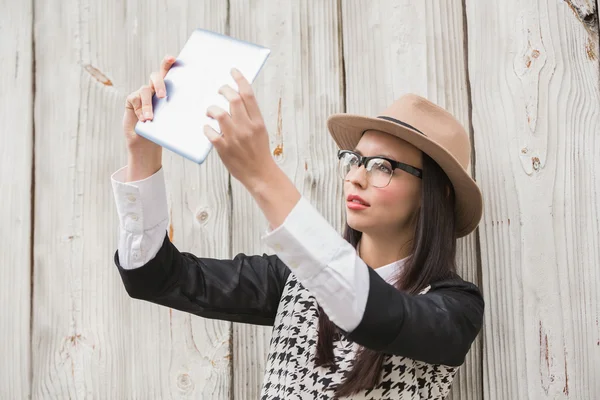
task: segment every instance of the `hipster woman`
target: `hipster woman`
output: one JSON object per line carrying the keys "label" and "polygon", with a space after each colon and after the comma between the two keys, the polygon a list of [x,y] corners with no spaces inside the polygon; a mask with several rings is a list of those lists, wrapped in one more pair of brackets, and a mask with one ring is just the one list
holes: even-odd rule
{"label": "hipster woman", "polygon": [[220,134],[207,125],[202,128],[228,170],[251,194],[270,224],[261,239],[274,251],[271,255],[248,255],[240,253],[231,259],[204,258],[179,250],[171,243],[167,231],[169,220],[161,147],[134,133],[136,121],[152,120],[152,95],[166,96],[164,78],[175,59],[167,56],[149,83],[127,97],[123,122],[129,163],[111,176],[120,225],[118,248],[113,258],[129,296],[208,318],[252,324],[274,326],[261,394],[261,399],[443,399],[449,392],[454,377],[482,326],[484,302],[479,288],[457,275],[455,261],[457,240],[475,230],[482,216],[482,197],[479,188],[468,172],[471,149],[468,133],[450,113],[414,93],[403,95],[375,117],[335,113],[327,121],[328,130],[339,149],[337,153],[338,173],[343,183],[346,223],[342,237],[301,194],[271,156],[268,132],[250,84],[237,69],[231,71],[239,90],[226,85],[218,91],[229,101],[230,113],[214,105],[205,112],[219,123]]}

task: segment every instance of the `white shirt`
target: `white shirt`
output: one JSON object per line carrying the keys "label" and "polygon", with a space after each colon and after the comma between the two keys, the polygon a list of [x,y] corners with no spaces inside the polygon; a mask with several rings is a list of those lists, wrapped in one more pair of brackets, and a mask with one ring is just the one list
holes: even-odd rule
{"label": "white shirt", "polygon": [[[364,313],[369,291],[368,267],[358,255],[354,247],[343,238],[305,198],[301,197],[282,225],[271,231],[266,231],[262,238],[266,243],[291,270],[302,284],[311,292],[331,320],[341,328],[349,332],[358,326]],[[126,269],[139,268],[155,257],[162,245],[169,222],[169,216],[163,167],[149,178],[125,183],[127,165],[112,174],[111,181],[120,223],[118,235],[118,252],[120,265]],[[376,269],[377,273],[390,283],[407,259],[405,258]]]}

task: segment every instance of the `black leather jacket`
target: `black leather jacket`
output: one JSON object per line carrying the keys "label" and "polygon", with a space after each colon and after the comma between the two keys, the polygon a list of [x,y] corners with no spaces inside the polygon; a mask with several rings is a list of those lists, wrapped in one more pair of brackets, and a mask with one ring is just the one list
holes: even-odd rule
{"label": "black leather jacket", "polygon": [[[156,257],[140,268],[128,270],[121,268],[117,251],[114,255],[114,260],[129,296],[208,318],[260,325],[273,325],[282,293],[291,270],[275,255],[250,256],[240,253],[232,259],[201,258],[187,252],[181,252],[173,245],[165,233],[164,241]],[[461,365],[473,341],[481,329],[484,309],[484,302],[478,287],[458,277],[433,283],[426,294],[416,296],[397,290],[382,279],[373,269],[369,268],[370,288],[365,312],[359,326],[351,332],[344,332],[349,339],[366,347],[389,354],[399,355],[434,364],[453,366]]]}

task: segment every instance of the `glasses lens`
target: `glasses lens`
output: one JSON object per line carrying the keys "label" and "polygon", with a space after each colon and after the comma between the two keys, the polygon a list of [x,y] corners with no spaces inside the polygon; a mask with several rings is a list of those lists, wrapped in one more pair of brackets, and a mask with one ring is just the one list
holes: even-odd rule
{"label": "glasses lens", "polygon": [[373,159],[368,162],[366,169],[369,173],[370,182],[372,186],[379,187],[384,187],[388,185],[391,179],[393,173],[393,169],[390,163],[383,159]]}
{"label": "glasses lens", "polygon": [[346,179],[348,174],[351,170],[356,169],[358,162],[358,157],[351,153],[343,153],[340,158],[338,164],[338,172],[341,179]]}

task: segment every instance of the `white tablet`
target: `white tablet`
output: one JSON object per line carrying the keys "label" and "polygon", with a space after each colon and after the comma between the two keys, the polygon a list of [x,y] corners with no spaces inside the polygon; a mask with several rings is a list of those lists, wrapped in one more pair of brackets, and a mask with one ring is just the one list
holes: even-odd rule
{"label": "white tablet", "polygon": [[220,133],[219,123],[205,115],[209,105],[216,105],[230,112],[229,103],[218,91],[222,85],[228,84],[238,92],[238,87],[230,72],[233,67],[237,68],[251,84],[254,81],[270,53],[270,49],[214,32],[196,28],[186,43],[165,78],[167,96],[163,98],[153,97],[153,120],[144,122],[138,121],[135,127],[136,133],[188,159],[200,164],[205,160],[213,146],[203,133],[203,126],[208,124]]}

